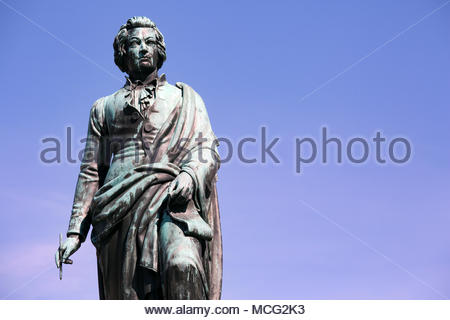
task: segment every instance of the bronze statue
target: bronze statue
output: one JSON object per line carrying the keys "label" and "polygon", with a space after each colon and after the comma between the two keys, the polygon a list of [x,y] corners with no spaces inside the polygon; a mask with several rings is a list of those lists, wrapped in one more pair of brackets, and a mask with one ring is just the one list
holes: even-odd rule
{"label": "bronze statue", "polygon": [[146,17],[132,17],[121,27],[114,41],[114,60],[120,70],[128,74],[125,85],[113,94],[97,100],[91,109],[85,150],[77,183],[72,212],[66,239],[60,246],[55,256],[57,266],[70,261],[69,257],[81,246],[92,224],[91,239],[97,250],[97,257],[100,299],[220,299],[222,275],[222,243],[216,186],[217,172],[220,162],[217,150],[217,140],[211,128],[208,116],[202,99],[192,88],[183,83],[169,84],[164,75],[158,76],[158,72],[166,58],[164,38],[154,23]]}

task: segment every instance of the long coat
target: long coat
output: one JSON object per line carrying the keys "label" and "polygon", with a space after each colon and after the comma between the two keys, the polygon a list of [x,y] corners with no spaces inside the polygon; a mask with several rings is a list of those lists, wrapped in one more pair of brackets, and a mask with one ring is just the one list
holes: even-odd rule
{"label": "long coat", "polygon": [[[217,151],[217,140],[212,130],[204,104],[200,96],[188,85],[179,82],[174,86],[168,84],[163,76],[151,85],[143,84],[140,91],[133,84],[129,83],[112,95],[97,100],[91,109],[86,147],[77,184],[68,234],[78,234],[84,240],[92,224],[91,241],[99,249],[116,225],[129,215],[133,215],[122,258],[125,262],[122,272],[122,298],[132,298],[135,294],[130,286],[137,265],[158,272],[158,237],[157,226],[161,211],[167,204],[167,191],[171,181],[182,171],[188,173],[194,180],[193,206],[183,212],[169,212],[171,218],[182,224],[185,235],[197,237],[207,242],[203,257],[207,281],[208,299],[220,299],[222,278],[222,241],[216,185],[217,173],[220,163]],[[153,105],[143,113],[136,103],[136,92]]]}

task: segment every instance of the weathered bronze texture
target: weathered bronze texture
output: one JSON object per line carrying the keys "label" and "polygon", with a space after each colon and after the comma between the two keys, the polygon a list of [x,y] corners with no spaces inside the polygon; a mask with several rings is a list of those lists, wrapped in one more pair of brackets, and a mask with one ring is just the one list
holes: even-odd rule
{"label": "weathered bronze texture", "polygon": [[114,41],[114,59],[119,68],[129,76],[124,86],[113,94],[99,99],[93,105],[89,118],[87,141],[76,188],[72,212],[66,239],[60,246],[55,256],[57,267],[78,249],[92,226],[91,239],[97,250],[100,299],[220,299],[222,276],[222,242],[216,186],[217,172],[220,162],[217,150],[217,140],[212,130],[204,104],[200,96],[188,85],[178,82],[175,86],[168,83],[164,75],[159,76],[158,72],[166,58],[164,38],[154,23],[146,17],[132,17],[121,27]]}

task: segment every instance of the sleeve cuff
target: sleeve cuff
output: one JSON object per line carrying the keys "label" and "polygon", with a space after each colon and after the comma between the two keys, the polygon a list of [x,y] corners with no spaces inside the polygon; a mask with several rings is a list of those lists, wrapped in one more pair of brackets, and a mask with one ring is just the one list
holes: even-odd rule
{"label": "sleeve cuff", "polygon": [[69,226],[67,233],[67,236],[72,235],[79,235],[82,242],[84,242],[86,238],[89,231],[90,225],[89,220],[87,217],[77,216],[72,216],[70,221]]}

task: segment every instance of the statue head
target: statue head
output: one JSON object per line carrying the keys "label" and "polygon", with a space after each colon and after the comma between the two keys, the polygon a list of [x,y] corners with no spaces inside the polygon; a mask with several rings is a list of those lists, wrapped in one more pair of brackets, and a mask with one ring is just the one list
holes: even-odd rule
{"label": "statue head", "polygon": [[162,65],[166,58],[165,45],[163,36],[153,21],[146,17],[133,17],[128,20],[126,24],[121,26],[119,31],[116,36],[113,43],[114,51],[114,61],[121,71],[127,73],[131,76],[136,74],[145,75],[149,74],[161,68]]}

